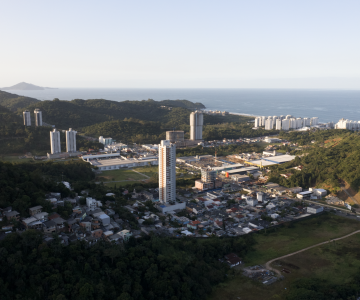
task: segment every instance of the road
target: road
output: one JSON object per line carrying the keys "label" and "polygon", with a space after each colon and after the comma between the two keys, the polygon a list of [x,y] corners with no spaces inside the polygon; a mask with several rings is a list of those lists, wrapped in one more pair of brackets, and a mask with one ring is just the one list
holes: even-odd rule
{"label": "road", "polygon": [[294,255],[319,246],[322,245],[335,241],[343,239],[358,233],[360,233],[360,229],[356,231],[351,233],[347,235],[324,242],[308,247],[303,249],[286,255],[273,259],[269,261],[265,264],[266,269],[267,269],[271,270],[275,272],[279,275],[282,276],[281,272],[277,269],[273,268],[270,266],[274,261],[278,260]]}
{"label": "road", "polygon": [[314,201],[310,200],[303,200],[295,198],[289,198],[288,196],[287,200],[288,199],[301,202],[302,201],[314,204],[320,206],[326,207],[337,210],[342,211],[348,213],[350,213],[355,214],[352,212],[348,209],[343,208],[335,206],[333,206],[329,205]]}
{"label": "road", "polygon": [[348,195],[351,200],[352,198],[352,200],[355,204],[359,204],[357,200],[352,197],[344,186],[341,185],[341,189]]}

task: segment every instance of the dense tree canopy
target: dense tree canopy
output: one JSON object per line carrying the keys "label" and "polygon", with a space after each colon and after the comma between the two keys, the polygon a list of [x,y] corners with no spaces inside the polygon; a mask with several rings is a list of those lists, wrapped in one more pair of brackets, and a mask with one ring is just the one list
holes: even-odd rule
{"label": "dense tree canopy", "polygon": [[[340,183],[344,180],[350,184],[352,188],[358,191],[360,186],[360,153],[359,149],[360,145],[360,138],[358,134],[349,131],[333,130],[328,131],[319,131],[311,134],[295,133],[287,134],[286,137],[290,140],[295,142],[302,141],[306,143],[313,140],[318,142],[300,152],[301,157],[297,157],[294,161],[284,164],[271,167],[271,177],[269,181],[278,183],[288,187],[298,186],[307,187],[318,185],[322,185],[326,188],[334,192],[340,191]],[[288,179],[280,176],[280,174],[290,172],[294,174]],[[303,170],[299,171],[291,168],[299,165],[303,166]]]}
{"label": "dense tree canopy", "polygon": [[82,299],[86,300],[105,299],[129,300],[136,299],[173,300],[204,299],[212,290],[215,285],[224,280],[229,269],[226,264],[219,262],[219,258],[230,252],[235,252],[242,256],[248,252],[254,243],[253,236],[248,236],[235,239],[226,239],[212,238],[204,240],[198,239],[171,239],[160,237],[150,237],[137,240],[133,239],[123,247],[105,242],[101,242],[91,247],[82,242],[77,242],[66,247],[61,246],[58,237],[49,245],[44,243],[40,232],[30,230],[20,235],[15,233],[8,236],[0,244],[0,257],[2,264],[0,271],[0,287],[3,300],[21,299]]}

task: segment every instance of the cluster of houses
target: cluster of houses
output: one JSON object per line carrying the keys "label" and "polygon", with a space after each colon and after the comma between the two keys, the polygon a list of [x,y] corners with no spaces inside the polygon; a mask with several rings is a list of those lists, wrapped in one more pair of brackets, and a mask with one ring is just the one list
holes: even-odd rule
{"label": "cluster of houses", "polygon": [[[275,184],[270,184],[266,188],[268,192],[256,192],[256,189],[244,189],[233,194],[228,194],[221,191],[206,192],[202,194],[194,196],[189,196],[186,202],[185,210],[181,209],[170,211],[165,213],[157,212],[144,211],[146,197],[141,199],[137,196],[134,197],[136,201],[134,205],[125,207],[138,219],[142,232],[148,234],[151,232],[163,235],[179,237],[183,236],[206,237],[211,235],[224,236],[237,236],[246,234],[276,225],[283,222],[287,222],[311,215],[319,213],[323,211],[323,207],[319,206],[311,206],[305,207],[295,200],[280,198],[276,196],[276,188]],[[150,226],[145,220],[152,219],[152,223]],[[290,192],[299,191],[293,188]]]}
{"label": "cluster of houses", "polygon": [[[90,197],[86,197],[86,205],[78,205],[79,196],[77,199],[73,199],[74,203],[71,216],[66,219],[62,218],[58,213],[54,212],[50,214],[44,211],[42,206],[37,206],[29,208],[29,217],[20,218],[20,213],[9,207],[3,210],[2,215],[7,217],[10,222],[13,219],[20,222],[22,229],[26,230],[31,229],[39,230],[44,232],[45,241],[51,241],[53,238],[53,233],[57,233],[62,240],[62,243],[66,245],[70,242],[80,240],[84,240],[91,244],[102,239],[112,242],[120,243],[128,240],[135,232],[130,232],[130,227],[126,221],[121,219],[111,208],[102,209],[102,203]],[[5,225],[6,229],[12,229],[12,225]]]}
{"label": "cluster of houses", "polygon": [[[324,207],[318,206],[306,206],[298,201],[287,198],[284,198],[284,194],[292,195],[297,193],[298,198],[307,197],[308,193],[304,194],[301,187],[285,188],[271,182],[262,186],[245,187],[234,192],[228,193],[221,189],[195,194],[187,192],[182,195],[178,194],[185,208],[165,212],[159,208],[157,188],[131,193],[124,191],[124,195],[130,194],[131,204],[124,206],[133,216],[138,223],[135,227],[131,227],[128,221],[120,218],[115,212],[112,207],[115,201],[108,201],[104,203],[90,197],[86,197],[86,204],[79,205],[79,197],[72,199],[61,199],[60,194],[53,193],[49,195],[48,201],[54,202],[54,206],[59,205],[68,200],[72,205],[72,213],[67,219],[56,213],[46,213],[41,205],[29,208],[29,216],[21,219],[19,212],[15,211],[10,207],[3,210],[2,215],[6,216],[8,220],[14,219],[20,222],[24,230],[31,229],[42,230],[45,234],[45,238],[50,242],[53,233],[58,233],[64,244],[78,240],[84,240],[91,244],[102,239],[110,242],[121,243],[128,240],[131,236],[138,237],[142,235],[151,233],[176,237],[186,236],[207,237],[211,235],[224,236],[237,236],[247,234],[285,222],[322,212]],[[323,195],[323,189],[311,189],[310,193]],[[111,192],[105,196],[115,196]],[[153,204],[149,208],[149,200]]]}

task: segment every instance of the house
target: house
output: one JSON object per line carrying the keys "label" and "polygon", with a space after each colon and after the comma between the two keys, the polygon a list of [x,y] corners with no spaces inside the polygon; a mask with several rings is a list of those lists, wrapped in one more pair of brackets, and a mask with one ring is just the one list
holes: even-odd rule
{"label": "house", "polygon": [[32,216],[28,218],[22,220],[22,224],[28,229],[41,229],[43,227],[42,222],[41,222],[34,217]]}
{"label": "house", "polygon": [[187,224],[188,229],[189,228],[193,228],[192,229],[196,230],[199,224],[201,224],[201,222],[196,220],[197,221],[193,221]]}
{"label": "house", "polygon": [[91,236],[96,238],[100,238],[102,236],[103,232],[103,230],[101,229],[97,229],[92,231],[91,232]]}
{"label": "house", "polygon": [[297,194],[297,198],[300,199],[310,199],[310,198],[312,194],[312,192],[310,191],[303,191],[305,192],[301,192]]}
{"label": "house", "polygon": [[29,212],[32,217],[34,215],[42,212],[42,208],[44,207],[41,206],[34,206],[36,207],[29,208]]}
{"label": "house", "polygon": [[196,203],[191,203],[191,202],[186,204],[186,209],[190,212],[197,214],[202,211],[202,206]]}
{"label": "house", "polygon": [[104,213],[103,213],[97,217],[99,219],[103,226],[108,226],[110,223],[110,217]]}
{"label": "house", "polygon": [[91,222],[91,229],[95,230],[100,228],[101,223],[100,222],[97,218],[94,218]]}
{"label": "house", "polygon": [[268,227],[270,223],[268,221],[262,220],[253,220],[249,221],[249,226],[251,226],[257,229],[260,229]]}
{"label": "house", "polygon": [[293,188],[288,188],[286,191],[289,193],[294,193],[294,194],[302,192],[302,187],[291,187]]}
{"label": "house", "polygon": [[7,211],[2,214],[7,217],[8,221],[13,220],[19,221],[20,217],[20,213],[16,211],[11,211],[9,212]]}
{"label": "house", "polygon": [[132,233],[128,230],[123,230],[119,232],[119,233],[125,242],[126,241],[132,236]]}
{"label": "house", "polygon": [[251,230],[253,229],[247,228],[249,227],[244,227],[243,229],[243,233],[244,232],[247,234],[253,231]]}
{"label": "house", "polygon": [[256,206],[258,204],[258,200],[254,198],[251,198],[247,197],[246,201],[247,205],[252,206]]}
{"label": "house", "polygon": [[84,221],[83,220],[80,224],[81,227],[85,229],[85,231],[89,231],[87,232],[91,231],[91,222]]}
{"label": "house", "polygon": [[235,253],[232,253],[225,255],[226,262],[228,263],[231,268],[235,266],[239,265],[243,262],[242,261]]}
{"label": "house", "polygon": [[284,174],[280,174],[280,176],[285,177],[283,178],[288,179],[294,174],[291,173],[288,173]]}
{"label": "house", "polygon": [[312,214],[316,214],[321,212],[325,209],[321,206],[312,206],[307,207],[307,212]]}
{"label": "house", "polygon": [[49,221],[47,221],[43,223],[43,231],[46,233],[51,233],[56,231],[56,223],[51,220]]}
{"label": "house", "polygon": [[278,214],[274,213],[275,214],[271,214],[270,216],[272,219],[276,219],[280,216]]}
{"label": "house", "polygon": [[46,212],[42,212],[38,213],[32,216],[34,217],[38,220],[42,222],[48,221],[48,213]]}
{"label": "house", "polygon": [[66,221],[69,227],[69,231],[73,231],[73,226],[76,225],[77,225],[77,220],[73,218],[70,218]]}
{"label": "house", "polygon": [[87,197],[86,200],[86,204],[89,209],[93,210],[97,208],[97,200],[96,200],[91,197]]}
{"label": "house", "polygon": [[55,212],[52,213],[48,216],[48,220],[52,220],[56,218],[60,218],[60,215]]}
{"label": "house", "polygon": [[102,234],[104,238],[104,239],[108,240],[108,239],[112,234],[113,236],[113,231],[108,230],[108,231],[103,232],[103,234]]}
{"label": "house", "polygon": [[57,232],[62,231],[66,230],[65,229],[65,223],[66,221],[60,217],[56,218],[51,220],[55,223],[56,223],[56,230]]}
{"label": "house", "polygon": [[327,191],[324,189],[319,189],[309,188],[309,191],[312,191],[314,195],[321,197],[323,197],[327,195]]}
{"label": "house", "polygon": [[154,195],[151,193],[147,191],[143,191],[142,194],[147,200],[153,200],[154,199]]}
{"label": "house", "polygon": [[114,234],[109,236],[108,239],[110,242],[117,242],[117,243],[121,241],[122,241],[122,235],[121,237],[120,233],[116,233]]}

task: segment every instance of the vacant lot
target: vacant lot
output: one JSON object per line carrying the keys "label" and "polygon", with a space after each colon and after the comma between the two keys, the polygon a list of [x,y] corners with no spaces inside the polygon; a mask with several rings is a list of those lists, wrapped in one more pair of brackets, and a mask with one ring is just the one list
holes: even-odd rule
{"label": "vacant lot", "polygon": [[[284,274],[285,279],[269,286],[265,286],[241,275],[237,275],[232,279],[219,286],[214,292],[210,298],[212,300],[222,300],[239,299],[243,300],[268,299],[284,299],[291,285],[296,279],[304,277],[314,277],[328,280],[334,283],[344,284],[348,282],[360,266],[360,256],[359,252],[360,242],[360,233],[353,236],[334,243],[314,248],[279,261],[273,264],[274,267],[285,268],[292,273]],[[294,228],[279,228],[276,232],[265,235],[256,235],[257,244],[253,252],[245,258],[246,265],[260,264],[264,264],[271,259],[296,251],[311,245],[347,234],[356,230],[360,229],[360,222],[332,215],[325,215],[312,219],[306,220],[296,223]]]}
{"label": "vacant lot", "polygon": [[360,222],[353,220],[337,216],[332,214],[327,214],[294,223],[290,223],[288,226],[280,228],[273,232],[266,235],[262,234],[256,235],[257,244],[255,247],[255,251],[248,256],[246,260],[247,265],[257,264],[266,262],[272,259],[307,247],[334,238],[343,236],[356,230],[360,229]]}

